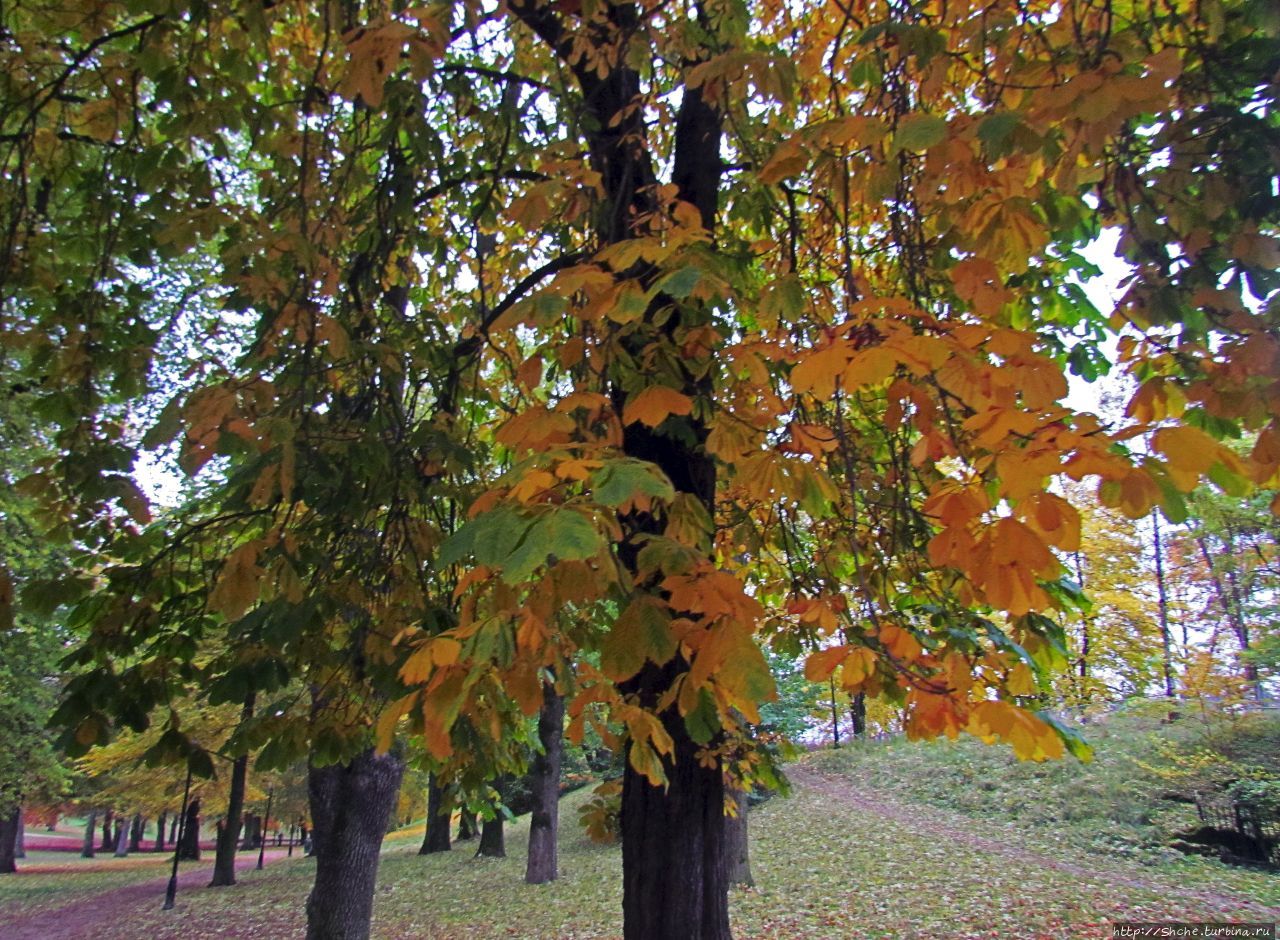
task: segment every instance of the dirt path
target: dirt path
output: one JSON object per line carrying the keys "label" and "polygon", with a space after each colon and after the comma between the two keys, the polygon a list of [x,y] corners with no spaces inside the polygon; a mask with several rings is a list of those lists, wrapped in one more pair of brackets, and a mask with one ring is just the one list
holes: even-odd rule
{"label": "dirt path", "polygon": [[[6,940],[87,940],[112,935],[113,912],[152,902],[159,916],[169,878],[167,873],[163,878],[152,878],[132,884],[103,891],[80,899],[60,907],[47,908],[0,922],[0,935]],[[181,907],[184,894],[193,891],[209,890],[207,886],[212,876],[213,864],[211,859],[199,863],[199,867],[184,867],[179,871],[177,905]],[[253,869],[257,862],[257,851],[237,852],[236,871]],[[285,858],[288,852],[284,849],[269,849],[264,856],[264,865]]]}
{"label": "dirt path", "polygon": [[838,800],[863,812],[878,815],[908,830],[961,843],[1021,865],[1033,866],[1061,873],[1075,879],[1094,881],[1102,879],[1113,885],[1160,894],[1173,894],[1183,899],[1203,902],[1213,907],[1235,907],[1258,920],[1280,921],[1280,908],[1267,906],[1249,898],[1193,888],[1173,880],[1138,876],[1128,867],[1101,859],[1089,861],[1088,866],[1056,858],[1035,850],[984,836],[975,831],[972,819],[939,808],[916,803],[908,805],[898,803],[882,792],[866,791],[846,777],[825,775],[801,763],[787,767],[788,778],[798,787],[814,790],[829,799]]}

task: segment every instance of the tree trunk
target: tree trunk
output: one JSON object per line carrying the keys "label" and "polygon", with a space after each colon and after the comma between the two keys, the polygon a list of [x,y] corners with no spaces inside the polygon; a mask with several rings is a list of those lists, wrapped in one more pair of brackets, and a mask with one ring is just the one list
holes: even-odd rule
{"label": "tree trunk", "polygon": [[178,850],[178,857],[183,860],[200,860],[199,834],[200,818],[200,799],[197,797],[192,799],[188,807],[185,822],[182,827],[181,844]]}
{"label": "tree trunk", "polygon": [[[213,876],[209,887],[235,885],[235,861],[246,786],[248,754],[242,754],[234,761],[230,784],[227,813],[217,844]],[[252,696],[245,706],[245,712],[252,714]]]}
{"label": "tree trunk", "polygon": [[261,818],[255,814],[243,814],[243,838],[240,847],[243,851],[257,847],[261,829]]}
{"label": "tree trunk", "polygon": [[1165,696],[1171,699],[1176,696],[1172,660],[1172,640],[1169,619],[1168,596],[1164,564],[1164,550],[1158,510],[1152,513],[1153,544],[1158,606],[1158,615],[1162,646],[1162,667],[1164,691]]}
{"label": "tree trunk", "polygon": [[88,816],[82,848],[81,856],[85,858],[95,858],[96,817],[96,813],[91,811]]}
{"label": "tree trunk", "polygon": [[113,810],[108,810],[105,815],[102,822],[102,838],[100,846],[100,850],[104,852],[112,851],[114,847],[114,838],[112,826],[114,815]]}
{"label": "tree trunk", "polygon": [[564,698],[556,690],[552,683],[544,682],[543,687],[543,701],[538,720],[538,734],[542,752],[534,756],[529,776],[533,799],[525,881],[533,885],[554,881],[558,876],[558,814],[563,738]]}
{"label": "tree trunk", "polygon": [[114,856],[120,858],[127,857],[129,850],[129,844],[130,826],[126,825],[125,818],[122,816],[117,818],[116,825]]}
{"label": "tree trunk", "polygon": [[443,810],[445,791],[439,784],[435,773],[429,776],[428,787],[426,829],[423,842],[419,851],[420,855],[431,854],[450,850],[450,813]]}
{"label": "tree trunk", "polygon": [[375,884],[380,849],[390,811],[397,798],[404,767],[403,759],[393,753],[378,755],[369,749],[346,764],[310,768],[308,786],[315,829],[314,839],[317,864],[314,885],[307,902],[307,940],[365,940],[369,937]]}
{"label": "tree trunk", "polygon": [[164,851],[165,841],[165,830],[167,819],[167,810],[162,810],[157,821],[157,832],[153,851],[160,852]]}
{"label": "tree trunk", "polygon": [[470,841],[476,838],[478,834],[478,827],[476,814],[464,808],[460,813],[459,828],[457,841]]}
{"label": "tree trunk", "polygon": [[[723,771],[718,759],[710,768],[698,763],[699,746],[689,737],[683,719],[671,710],[663,714],[663,724],[675,745],[675,760],[663,759],[669,787],[654,787],[627,762],[624,776],[621,821],[624,891],[624,940],[729,940],[731,936],[727,903],[729,870],[725,828]],[[664,690],[670,686],[674,663],[662,668],[647,664],[640,674],[643,685]]]}
{"label": "tree trunk", "polygon": [[834,677],[830,681],[830,696],[831,722],[833,741],[833,748],[839,748],[840,744],[839,725],[839,717]]}
{"label": "tree trunk", "polygon": [[136,851],[141,851],[141,847],[145,829],[145,818],[140,814],[135,814],[130,832],[130,838],[129,849],[131,852]]}
{"label": "tree trunk", "polygon": [[503,775],[493,782],[497,794],[495,804],[491,807],[495,812],[493,818],[485,819],[482,826],[480,841],[476,857],[505,858],[505,840],[504,819],[502,811],[507,789],[507,777]]}
{"label": "tree trunk", "polygon": [[15,807],[12,811],[0,816],[0,874],[16,872],[16,844],[21,825],[20,810]]}
{"label": "tree trunk", "polygon": [[749,851],[748,804],[747,793],[736,789],[731,792],[736,815],[725,818],[726,842],[726,857],[728,869],[728,882],[732,885],[754,886],[754,882],[750,867]]}
{"label": "tree trunk", "polygon": [[852,730],[853,736],[858,739],[866,738],[866,701],[864,692],[858,692],[852,696],[850,709]]}
{"label": "tree trunk", "polygon": [[25,819],[23,809],[19,806],[16,826],[15,847],[15,857],[21,859],[25,858]]}
{"label": "tree trunk", "polygon": [[168,841],[171,845],[176,842],[177,834],[179,828],[180,818],[180,813],[175,813],[171,822],[170,825]]}

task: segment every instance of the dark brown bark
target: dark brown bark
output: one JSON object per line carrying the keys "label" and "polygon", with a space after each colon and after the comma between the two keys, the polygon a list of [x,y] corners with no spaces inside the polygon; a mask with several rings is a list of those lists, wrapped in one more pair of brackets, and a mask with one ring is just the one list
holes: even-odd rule
{"label": "dark brown bark", "polygon": [[199,838],[200,818],[200,799],[196,797],[190,801],[187,810],[186,819],[182,827],[178,857],[183,860],[200,860]]}
{"label": "dark brown bark", "polygon": [[82,848],[81,856],[85,858],[95,858],[96,817],[96,813],[91,811],[88,816]]}
{"label": "dark brown bark", "polygon": [[239,848],[246,850],[256,848],[259,844],[261,836],[262,821],[261,817],[255,814],[243,814],[243,838]]}
{"label": "dark brown bark", "polygon": [[135,814],[130,831],[129,851],[140,851],[145,828],[145,818],[140,814]]}
{"label": "dark brown bark", "polygon": [[163,852],[165,845],[165,829],[168,815],[167,810],[162,810],[157,821],[156,839],[153,847],[153,851],[158,852]]}
{"label": "dark brown bark", "polygon": [[754,882],[750,866],[749,849],[748,802],[746,792],[734,789],[732,793],[735,815],[726,817],[725,821],[726,839],[726,862],[728,869],[727,879],[730,885],[753,886]]}
{"label": "dark brown bark", "polygon": [[[218,834],[213,874],[210,887],[235,885],[235,862],[240,826],[243,815],[249,754],[238,755],[233,765],[229,789],[227,811],[223,825]],[[243,705],[241,720],[246,721],[252,717],[255,703],[255,693],[250,692]]]}
{"label": "dark brown bark", "polygon": [[839,716],[834,678],[830,679],[830,704],[832,724],[833,748],[839,748],[840,744],[839,721]]}
{"label": "dark brown bark", "polygon": [[19,806],[16,827],[15,844],[14,853],[16,858],[23,859],[26,857],[25,850],[25,822],[23,809]]}
{"label": "dark brown bark", "polygon": [[866,701],[864,692],[859,692],[852,696],[850,709],[852,730],[852,734],[857,738],[864,738],[866,733]]}
{"label": "dark brown bark", "polygon": [[17,872],[15,849],[19,830],[21,825],[19,809],[15,807],[11,812],[0,815],[0,874]]}
{"label": "dark brown bark", "polygon": [[484,820],[482,827],[480,840],[476,855],[478,857],[504,858],[506,856],[505,849],[505,838],[504,819],[500,814],[493,818]]}
{"label": "dark brown bark", "polygon": [[457,841],[470,841],[476,838],[479,833],[479,829],[476,814],[464,809],[460,812],[459,827]]}
{"label": "dark brown bark", "polygon": [[100,846],[100,850],[106,852],[114,850],[114,835],[112,826],[114,818],[114,814],[112,810],[108,810],[102,820],[102,837]]}
{"label": "dark brown bark", "polygon": [[444,807],[445,790],[439,783],[435,774],[430,774],[428,782],[427,815],[424,839],[418,854],[431,854],[450,850],[450,813]]}
{"label": "dark brown bark", "polygon": [[[629,940],[727,940],[731,937],[727,901],[729,883],[725,824],[723,771],[719,761],[707,768],[697,761],[698,745],[689,737],[683,719],[669,711],[663,714],[663,724],[675,745],[674,761],[664,758],[669,787],[654,787],[628,763],[625,770],[621,818],[624,891],[624,939]],[[668,688],[673,668],[648,665],[641,672],[642,681],[654,688]]]}
{"label": "dark brown bark", "polygon": [[124,817],[118,817],[116,823],[114,857],[127,857],[129,850],[129,826],[125,824]]}
{"label": "dark brown bark", "polygon": [[171,845],[175,843],[180,822],[180,813],[175,812],[170,824],[168,841]]}
{"label": "dark brown bark", "polygon": [[307,940],[368,940],[380,849],[391,809],[397,798],[404,767],[402,758],[394,753],[378,755],[371,748],[345,764],[310,769],[308,785],[316,831],[315,838],[317,865],[314,885],[307,902]]}
{"label": "dark brown bark", "polygon": [[525,879],[528,884],[538,884],[553,881],[558,877],[558,813],[563,741],[564,698],[556,690],[553,683],[543,683],[543,701],[538,720],[538,735],[542,751],[535,756],[530,768],[529,780],[533,798]]}

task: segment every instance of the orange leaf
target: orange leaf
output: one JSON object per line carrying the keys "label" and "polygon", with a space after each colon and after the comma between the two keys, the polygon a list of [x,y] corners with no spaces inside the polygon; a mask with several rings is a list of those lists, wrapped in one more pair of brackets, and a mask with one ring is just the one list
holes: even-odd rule
{"label": "orange leaf", "polygon": [[623,412],[623,424],[627,425],[637,422],[656,428],[670,415],[688,415],[692,409],[692,400],[687,396],[673,389],[663,386],[650,386],[628,400]]}

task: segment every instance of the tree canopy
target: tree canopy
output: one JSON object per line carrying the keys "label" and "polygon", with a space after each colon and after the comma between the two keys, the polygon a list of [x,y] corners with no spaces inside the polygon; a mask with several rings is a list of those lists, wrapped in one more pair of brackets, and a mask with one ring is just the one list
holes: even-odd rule
{"label": "tree canopy", "polygon": [[[1055,481],[1096,479],[1103,503],[1130,516],[1185,514],[1185,494],[1206,479],[1225,492],[1271,491],[1280,480],[1280,323],[1277,318],[1280,14],[1266,1],[1025,0],[1021,2],[473,0],[410,7],[387,2],[124,2],[8,5],[0,34],[0,278],[7,379],[33,389],[55,452],[20,484],[90,561],[62,597],[85,636],[59,716],[80,748],[166,715],[175,754],[190,747],[170,702],[198,686],[215,702],[237,702],[250,690],[276,696],[234,738],[267,765],[340,763],[408,728],[441,766],[501,751],[467,736],[501,740],[516,711],[535,714],[550,676],[569,697],[570,734],[592,721],[628,748],[623,814],[628,936],[728,935],[713,863],[697,873],[708,900],[659,891],[637,906],[664,852],[689,862],[695,830],[717,845],[722,771],[774,687],[760,643],[810,652],[808,677],[901,702],[910,734],[1001,737],[1025,758],[1057,757],[1080,742],[1034,707],[1047,671],[1066,664],[1061,615],[1080,604],[1057,554],[1079,548],[1080,518]],[[167,451],[198,482],[183,505],[155,520],[133,471],[142,450]],[[1070,375],[1089,382],[1110,371],[1135,383],[1124,418],[1112,421],[1064,405]],[[1115,311],[1095,309],[1081,283],[1098,271],[1082,252],[1110,230],[1127,273]],[[696,828],[678,821],[694,805],[714,807]],[[1222,440],[1257,435],[1245,454]]]}

